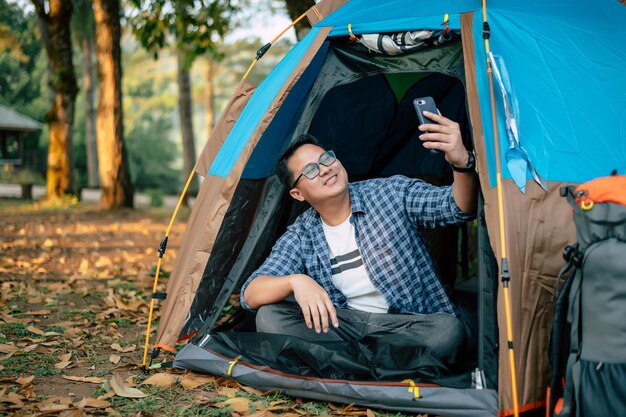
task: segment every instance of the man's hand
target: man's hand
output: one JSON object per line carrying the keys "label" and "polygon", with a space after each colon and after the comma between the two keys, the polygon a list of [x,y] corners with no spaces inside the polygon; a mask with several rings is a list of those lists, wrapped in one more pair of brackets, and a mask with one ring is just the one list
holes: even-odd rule
{"label": "man's hand", "polygon": [[307,275],[301,274],[289,276],[290,278],[293,294],[303,313],[306,325],[310,330],[313,326],[318,334],[322,330],[325,334],[329,329],[329,318],[335,328],[339,326],[335,308],[327,293],[320,285]]}
{"label": "man's hand", "polygon": [[424,115],[438,124],[423,124],[419,126],[419,130],[426,132],[419,136],[420,140],[424,141],[424,147],[428,149],[441,150],[445,155],[445,159],[451,164],[458,167],[463,167],[467,166],[469,157],[468,152],[463,144],[459,124],[443,116],[429,112],[424,111]]}

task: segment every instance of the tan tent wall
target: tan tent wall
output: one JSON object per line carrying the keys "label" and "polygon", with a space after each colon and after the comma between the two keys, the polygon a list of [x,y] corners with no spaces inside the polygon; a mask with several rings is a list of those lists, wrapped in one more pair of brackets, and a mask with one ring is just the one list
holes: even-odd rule
{"label": "tan tent wall", "polygon": [[[288,94],[299,79],[323,43],[332,27],[321,29],[308,50],[281,89],[253,133],[227,178],[222,178],[209,175],[204,180],[192,211],[174,267],[167,286],[167,298],[164,304],[155,346],[169,351],[173,351],[196,292],[223,219],[245,166],[253,150]],[[211,158],[210,152],[216,153],[217,149],[210,145],[207,160]]]}
{"label": "tan tent wall", "polygon": [[[543,406],[549,374],[548,347],[554,306],[551,300],[554,283],[563,262],[561,254],[563,247],[576,239],[571,212],[565,200],[559,196],[559,187],[565,184],[548,182],[549,192],[545,191],[532,181],[527,182],[526,193],[522,194],[511,180],[504,180],[503,187],[505,228],[508,260],[511,278],[510,285],[511,310],[519,402],[521,411]],[[475,63],[475,48],[484,48],[483,44],[475,45],[473,41],[473,13],[466,13],[461,20],[469,114],[472,126],[480,183],[485,199],[485,212],[491,245],[499,264],[501,259],[499,220],[496,188],[490,187],[486,155],[486,149],[492,147],[493,138],[485,138],[482,125],[481,111],[490,113],[491,109],[481,109],[479,104],[476,77],[476,71],[486,71],[486,63]],[[498,295],[499,357],[499,391],[501,415],[512,415],[512,405],[509,359],[507,344],[505,314],[501,282]]]}
{"label": "tan tent wall", "polygon": [[226,138],[231,131],[236,121],[249,101],[256,88],[245,80],[241,80],[230,100],[225,107],[219,120],[206,143],[194,168],[195,172],[203,176],[207,175],[209,169]]}
{"label": "tan tent wall", "polygon": [[306,16],[311,26],[313,26],[328,16],[340,7],[347,3],[348,0],[323,0],[313,6],[306,12]]}

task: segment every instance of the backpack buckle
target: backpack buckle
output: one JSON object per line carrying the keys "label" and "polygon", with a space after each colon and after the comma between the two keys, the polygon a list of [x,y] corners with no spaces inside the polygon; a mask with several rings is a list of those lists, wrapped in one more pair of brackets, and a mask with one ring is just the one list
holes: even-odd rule
{"label": "backpack buckle", "polygon": [[578,268],[582,267],[582,263],[584,255],[578,248],[578,244],[574,244],[572,245],[567,245],[563,250],[563,257],[567,262],[571,262]]}

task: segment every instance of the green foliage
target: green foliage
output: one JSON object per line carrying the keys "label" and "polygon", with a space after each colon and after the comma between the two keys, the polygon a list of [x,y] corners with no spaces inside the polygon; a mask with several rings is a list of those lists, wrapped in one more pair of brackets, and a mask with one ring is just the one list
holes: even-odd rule
{"label": "green foliage", "polygon": [[[48,107],[48,94],[44,83],[42,91],[42,79],[46,79],[46,57],[42,50],[42,43],[38,35],[37,20],[33,13],[27,13],[18,4],[10,3],[6,0],[0,0],[0,75],[0,104],[4,104],[37,120],[43,120]],[[5,48],[10,46],[12,48],[5,53]]]}
{"label": "green foliage", "polygon": [[145,191],[149,198],[151,207],[162,207],[164,202],[164,193],[161,189],[157,188],[153,188],[155,189],[149,189]]}
{"label": "green foliage", "polygon": [[157,188],[162,190],[166,193],[176,193],[179,188],[179,173],[171,167],[177,155],[176,145],[167,137],[172,126],[170,117],[164,110],[152,109],[141,114],[135,125],[131,127],[126,137],[127,141],[131,172],[136,188],[140,190],[153,189]]}
{"label": "green foliage", "polygon": [[156,60],[159,53],[168,43],[168,39],[173,38],[177,49],[185,53],[185,67],[189,68],[196,57],[203,54],[217,54],[218,50],[216,40],[222,38],[229,29],[231,16],[240,6],[239,2],[231,0],[220,0],[207,2],[202,0],[131,0],[130,3],[135,7],[134,14],[129,20],[136,36],[146,50],[150,52]]}

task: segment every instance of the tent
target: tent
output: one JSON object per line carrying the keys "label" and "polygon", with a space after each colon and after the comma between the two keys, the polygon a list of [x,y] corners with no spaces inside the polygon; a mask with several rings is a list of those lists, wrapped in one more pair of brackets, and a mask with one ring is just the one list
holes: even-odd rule
{"label": "tent", "polygon": [[[575,238],[570,212],[558,188],[609,174],[613,170],[626,173],[626,32],[620,29],[626,17],[626,7],[617,0],[582,2],[491,0],[486,6],[477,0],[423,1],[322,0],[305,14],[313,26],[258,87],[241,81],[199,158],[194,171],[204,177],[168,285],[154,348],[174,352],[177,341],[193,339],[177,356],[176,366],[235,376],[244,383],[260,387],[278,386],[294,395],[448,415],[509,415],[513,413],[513,392],[517,393],[520,413],[541,413],[550,369],[548,351],[553,289],[562,261],[560,251]],[[271,365],[254,363],[251,353],[243,358],[236,342],[225,333],[211,338],[215,324],[233,292],[263,260],[276,239],[301,208],[292,205],[271,169],[278,153],[299,133],[316,133],[324,146],[334,149],[353,180],[400,173],[443,183],[450,182],[450,171],[442,159],[424,152],[417,145],[409,116],[411,97],[434,96],[443,114],[459,121],[476,156],[482,196],[477,223],[478,278],[455,289],[460,304],[466,301],[470,327],[474,325],[473,363],[487,378],[466,380],[464,386],[417,384],[420,394],[407,383],[357,383],[346,386],[271,370]],[[447,43],[394,57],[373,53],[350,35],[397,33],[425,29],[441,31],[445,16],[456,36]],[[515,373],[511,372],[505,302],[509,293]],[[504,257],[511,280],[506,291],[500,281]],[[493,84],[489,82],[488,61],[494,70]],[[217,341],[222,348],[210,349]]]}

